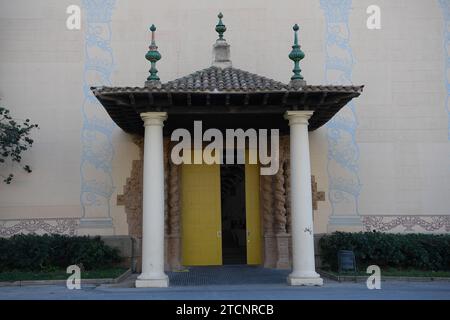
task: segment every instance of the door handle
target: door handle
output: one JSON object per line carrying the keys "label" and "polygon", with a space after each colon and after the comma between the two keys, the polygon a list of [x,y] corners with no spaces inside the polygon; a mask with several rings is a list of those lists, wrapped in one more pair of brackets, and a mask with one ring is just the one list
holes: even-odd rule
{"label": "door handle", "polygon": [[221,231],[217,231],[217,237],[220,238],[221,238]]}
{"label": "door handle", "polygon": [[250,242],[250,232],[251,231],[247,230],[247,242]]}

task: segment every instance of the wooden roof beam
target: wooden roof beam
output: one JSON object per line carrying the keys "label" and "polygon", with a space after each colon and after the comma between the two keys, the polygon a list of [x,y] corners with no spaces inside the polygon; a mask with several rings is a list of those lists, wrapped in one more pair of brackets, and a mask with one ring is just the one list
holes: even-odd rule
{"label": "wooden roof beam", "polygon": [[153,92],[148,92],[149,105],[152,106],[154,105],[154,97],[152,93]]}
{"label": "wooden roof beam", "polygon": [[192,100],[191,93],[187,93],[187,104],[189,107],[192,106]]}
{"label": "wooden roof beam", "polygon": [[263,105],[267,105],[268,100],[269,98],[269,94],[267,93],[265,93],[263,97],[263,101],[262,103]]}
{"label": "wooden roof beam", "polygon": [[130,93],[129,96],[130,104],[134,107],[136,104],[135,98],[133,93]]}
{"label": "wooden roof beam", "polygon": [[250,96],[249,94],[245,94],[244,99],[244,105],[246,106],[248,105],[250,100]]}

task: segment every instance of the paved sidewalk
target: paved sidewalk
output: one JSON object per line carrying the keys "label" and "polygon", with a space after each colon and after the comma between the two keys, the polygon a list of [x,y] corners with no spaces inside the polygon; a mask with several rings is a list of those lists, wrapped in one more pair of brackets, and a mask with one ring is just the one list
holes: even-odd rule
{"label": "paved sidewalk", "polygon": [[119,288],[107,285],[95,286],[90,285],[82,286],[82,290],[69,290],[65,287],[52,285],[44,286],[6,287],[0,287],[0,300],[21,299],[29,299],[46,300],[50,299],[61,300],[76,300],[80,299],[97,300],[141,300],[145,299],[166,300],[252,300],[275,300],[279,299],[294,300],[308,300],[312,299],[329,300],[367,300],[390,299],[409,300],[413,299],[428,300],[450,300],[450,282],[416,282],[394,281],[382,282],[382,290],[367,290],[365,283],[342,283],[326,280],[323,287],[291,287],[284,284],[223,285],[207,286],[184,286],[164,288],[139,289],[133,288]]}
{"label": "paved sidewalk", "polygon": [[290,271],[286,270],[279,270],[248,266],[222,266],[218,267],[193,267],[183,272],[169,272],[170,288],[133,288],[137,274],[131,275],[125,280],[117,284],[108,284],[98,285],[86,284],[79,290],[69,290],[63,285],[48,285],[0,287],[0,300],[21,299],[46,300],[50,299],[63,300],[91,299],[96,300],[132,300],[136,299],[175,300],[280,300],[362,300],[383,299],[390,300],[394,299],[407,300],[415,299],[426,300],[450,300],[450,281],[415,282],[405,281],[382,281],[382,290],[368,290],[364,281],[356,283],[350,282],[341,283],[325,279],[323,287],[294,287],[286,285],[286,277]]}

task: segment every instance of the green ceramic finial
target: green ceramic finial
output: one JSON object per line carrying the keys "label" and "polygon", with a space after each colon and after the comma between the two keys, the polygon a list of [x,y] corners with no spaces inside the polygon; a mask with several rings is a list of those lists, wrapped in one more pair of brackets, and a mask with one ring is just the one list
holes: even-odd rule
{"label": "green ceramic finial", "polygon": [[151,69],[149,70],[150,76],[146,79],[149,81],[159,81],[160,79],[157,75],[158,71],[156,68],[156,62],[160,60],[161,56],[159,52],[157,51],[158,47],[156,46],[155,39],[155,34],[156,28],[154,24],[152,24],[150,28],[150,30],[152,33],[151,43],[149,47],[149,50],[145,56],[146,59],[151,62]]}
{"label": "green ceramic finial", "polygon": [[223,15],[224,14],[220,13],[218,15],[219,21],[215,28],[215,30],[219,35],[219,39],[217,40],[226,40],[223,38],[223,34],[226,30],[226,26],[223,23],[222,21]]}
{"label": "green ceramic finial", "polygon": [[300,49],[300,45],[298,43],[298,37],[297,33],[299,29],[299,27],[296,23],[293,27],[294,33],[294,45],[292,46],[292,50],[289,55],[289,57],[294,63],[294,69],[292,70],[294,74],[291,78],[291,80],[303,80],[303,76],[301,74],[301,70],[299,64],[300,60],[302,60],[305,56],[304,52]]}

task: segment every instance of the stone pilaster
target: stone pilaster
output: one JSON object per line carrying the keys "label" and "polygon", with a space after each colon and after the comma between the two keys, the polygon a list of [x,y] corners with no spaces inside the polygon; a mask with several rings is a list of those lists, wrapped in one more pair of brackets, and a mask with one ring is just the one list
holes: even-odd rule
{"label": "stone pilaster", "polygon": [[180,227],[180,166],[176,165],[169,160],[169,178],[168,182],[169,198],[168,204],[169,216],[169,251],[168,249],[169,262],[171,269],[181,269],[181,250]]}
{"label": "stone pilaster", "polygon": [[274,223],[273,200],[273,177],[268,175],[264,176],[261,176],[260,184],[261,204],[261,208],[263,220],[264,240],[264,267],[270,268],[274,268],[276,266],[277,254],[277,250],[276,241],[274,233]]}
{"label": "stone pilaster", "polygon": [[282,139],[282,147],[284,155],[284,170],[285,188],[286,198],[285,202],[286,214],[286,233],[291,234],[291,192],[290,182],[291,174],[290,162],[289,149],[289,136],[284,136]]}
{"label": "stone pilaster", "polygon": [[283,145],[283,138],[282,140],[279,158],[280,163],[278,171],[274,178],[274,201],[275,223],[275,230],[277,246],[277,255],[276,268],[281,269],[289,268],[289,256],[288,243],[289,235],[287,234],[286,197],[285,172],[286,151]]}
{"label": "stone pilaster", "polygon": [[168,190],[169,168],[169,153],[170,141],[167,139],[163,139],[164,165],[164,266],[165,270],[169,270],[170,268],[169,250],[170,242],[168,235],[169,233],[169,211],[168,204],[169,194]]}
{"label": "stone pilaster", "polygon": [[[282,234],[286,233],[286,209],[285,207],[286,197],[284,181],[284,170],[283,166],[284,160],[280,159],[280,164],[279,169],[277,173],[274,178],[274,209],[275,217],[274,215],[275,225],[274,230],[276,234],[280,233]],[[280,158],[283,156],[280,153]]]}

